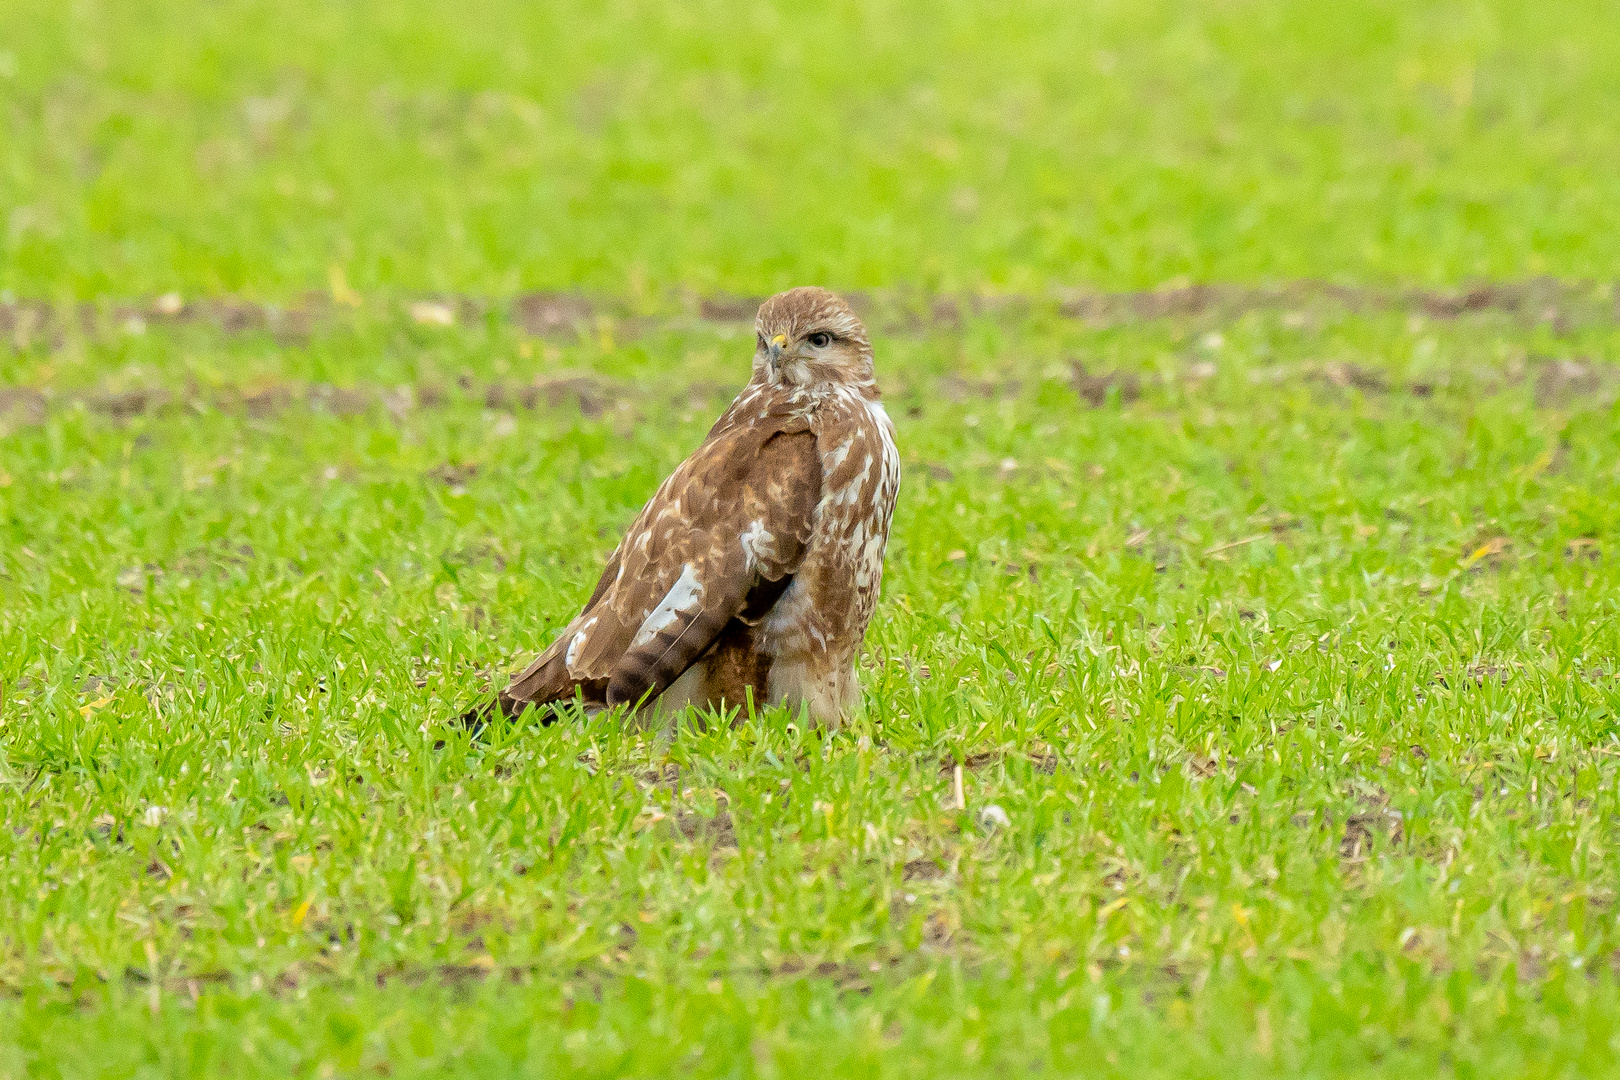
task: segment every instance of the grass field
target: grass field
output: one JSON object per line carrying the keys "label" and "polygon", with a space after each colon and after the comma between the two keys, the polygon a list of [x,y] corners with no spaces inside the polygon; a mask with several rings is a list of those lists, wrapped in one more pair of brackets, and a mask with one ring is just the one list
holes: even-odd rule
{"label": "grass field", "polygon": [[680,4],[493,1],[472,14],[453,0],[232,2],[8,0],[0,23],[0,288],[34,296],[246,291],[272,298],[320,284],[337,264],[355,287],[509,294],[524,287],[583,288],[647,302],[677,288],[757,294],[812,280],[850,286],[1040,289],[1052,282],[1146,288],[1183,275],[1202,281],[1329,279],[1450,284],[1467,277],[1612,278],[1620,209],[1620,45],[1614,0],[1552,3],[1214,2],[1035,0],[992,13],[964,0],[784,5],[708,0]]}
{"label": "grass field", "polygon": [[[1620,47],[1613,4],[1029,4],[993,19],[964,5],[829,5],[807,15],[739,5],[58,5],[21,0],[0,10],[0,1077],[197,1075],[1598,1076],[1620,1069],[1620,563],[1620,271],[1611,245],[1620,198]],[[881,601],[863,662],[864,715],[832,734],[773,711],[652,730],[611,717],[545,728],[499,724],[476,741],[444,723],[546,643],[584,597],[621,529],[742,384],[751,347],[746,297],[811,280],[861,293],[906,468]]]}

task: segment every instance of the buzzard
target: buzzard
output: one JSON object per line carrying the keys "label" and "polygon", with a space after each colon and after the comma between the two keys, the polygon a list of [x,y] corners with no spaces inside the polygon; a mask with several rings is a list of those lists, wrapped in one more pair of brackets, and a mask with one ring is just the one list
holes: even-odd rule
{"label": "buzzard", "polygon": [[664,710],[758,703],[803,708],[814,721],[835,727],[859,699],[854,664],[877,597],[900,471],[893,430],[874,379],[872,350],[864,325],[843,300],[823,288],[792,289],[769,299],[758,309],[752,377],[697,450],[670,475],[646,504],[609,560],[587,604],[546,651],[512,679],[496,703],[510,717],[527,708],[582,699],[587,708],[626,707]]}

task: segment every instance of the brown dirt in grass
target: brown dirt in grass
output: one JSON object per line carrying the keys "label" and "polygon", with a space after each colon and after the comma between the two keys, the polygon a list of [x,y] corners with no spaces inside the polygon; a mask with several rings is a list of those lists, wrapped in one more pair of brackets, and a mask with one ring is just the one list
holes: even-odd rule
{"label": "brown dirt in grass", "polygon": [[1369,851],[1377,841],[1382,840],[1393,845],[1400,845],[1404,839],[1404,823],[1401,813],[1390,808],[1387,794],[1380,790],[1361,798],[1362,809],[1347,816],[1338,847],[1339,856],[1346,866],[1352,867],[1366,860]]}
{"label": "brown dirt in grass", "polygon": [[1137,373],[1114,371],[1090,373],[1082,362],[1074,360],[1071,364],[1071,384],[1078,395],[1093,407],[1102,407],[1107,401],[1112,390],[1116,394],[1120,403],[1127,404],[1138,399],[1141,393],[1141,380]]}
{"label": "brown dirt in grass", "polygon": [[1620,371],[1584,360],[1543,360],[1538,364],[1534,380],[1534,393],[1537,406],[1545,408],[1562,408],[1581,400],[1613,392],[1620,381]]}
{"label": "brown dirt in grass", "polygon": [[1389,381],[1383,373],[1351,363],[1337,362],[1323,365],[1316,376],[1338,388],[1351,388],[1371,393],[1383,393],[1390,389]]}
{"label": "brown dirt in grass", "polygon": [[[0,420],[28,423],[42,422],[51,410],[81,407],[93,414],[124,422],[138,417],[217,411],[264,419],[297,407],[347,418],[382,410],[399,421],[414,410],[440,408],[452,402],[452,390],[434,383],[411,386],[305,384],[289,383],[272,385],[168,388],[158,387],[74,390],[41,390],[24,387],[0,387]],[[493,411],[509,412],[574,408],[591,420],[627,403],[632,390],[585,375],[568,375],[525,383],[460,379],[455,392]]]}
{"label": "brown dirt in grass", "polygon": [[909,861],[903,866],[902,877],[903,882],[931,881],[943,879],[948,875],[947,868],[934,858],[923,857]]}
{"label": "brown dirt in grass", "polygon": [[759,307],[766,298],[762,297],[717,296],[700,299],[698,306],[698,315],[704,320],[722,322],[753,322]]}
{"label": "brown dirt in grass", "polygon": [[[1043,313],[1103,326],[1170,320],[1209,322],[1231,321],[1253,312],[1276,313],[1286,326],[1306,327],[1328,314],[1403,311],[1422,318],[1447,320],[1495,314],[1565,334],[1578,325],[1620,321],[1620,291],[1612,285],[1532,279],[1444,289],[1355,286],[1305,280],[1268,286],[1193,284],[1123,292],[1062,288],[1036,295],[971,293],[926,295],[903,289],[856,291],[845,294],[865,319],[884,332],[899,334],[955,329],[971,317],[1016,321]],[[21,351],[43,343],[55,348],[68,336],[138,335],[160,327],[203,326],[227,335],[266,333],[287,344],[306,341],[321,324],[362,316],[433,326],[472,322],[497,309],[525,335],[566,340],[598,333],[605,318],[618,341],[635,337],[660,325],[679,326],[694,317],[708,323],[751,323],[763,296],[718,294],[682,299],[678,310],[654,317],[633,317],[622,301],[572,292],[534,291],[504,301],[492,297],[446,296],[368,299],[358,309],[335,303],[327,292],[311,291],[276,304],[229,295],[186,299],[172,293],[145,299],[55,303],[29,298],[0,301],[0,340]]]}
{"label": "brown dirt in grass", "polygon": [[1575,321],[1613,321],[1620,317],[1620,299],[1613,287],[1542,279],[1482,284],[1450,289],[1353,286],[1313,281],[1298,281],[1274,286],[1190,285],[1124,293],[1073,291],[1060,297],[1060,310],[1070,317],[1108,323],[1180,319],[1236,318],[1255,310],[1281,312],[1286,324],[1309,325],[1309,313],[1338,310],[1359,315],[1379,311],[1406,311],[1445,321],[1473,314],[1494,312],[1513,316],[1522,321],[1548,324],[1558,333],[1567,332]]}
{"label": "brown dirt in grass", "polygon": [[513,302],[511,310],[514,319],[525,332],[534,336],[550,337],[577,332],[594,322],[594,310],[590,301],[578,294],[546,292],[535,292],[521,295]]}
{"label": "brown dirt in grass", "polygon": [[[467,374],[449,384],[426,380],[414,385],[270,383],[178,387],[109,385],[81,388],[0,386],[0,426],[41,424],[52,412],[76,409],[124,423],[140,417],[224,412],[262,420],[297,408],[342,417],[386,414],[401,422],[412,412],[471,402],[495,412],[573,409],[589,420],[612,415],[634,416],[636,405],[661,400],[694,414],[721,406],[738,387],[705,382],[653,386],[614,382],[583,372],[555,372],[532,381],[504,380],[481,381]],[[1392,373],[1346,361],[1312,362],[1248,370],[1249,381],[1269,385],[1305,382],[1330,395],[1406,395],[1416,398],[1483,396],[1525,385],[1532,393],[1535,407],[1546,409],[1603,408],[1620,398],[1620,367],[1585,357],[1557,358],[1533,355],[1490,367],[1455,365],[1427,371],[1420,380],[1405,380]],[[1205,395],[1211,385],[1203,363],[1163,376],[1115,369],[1095,370],[1078,358],[1069,362],[1069,385],[1084,406],[1131,405],[1152,391]],[[1027,389],[1020,379],[947,372],[928,381],[934,395],[960,404],[1017,397]],[[35,325],[34,308],[0,304],[12,327]],[[936,462],[924,466],[932,478],[948,482],[955,474],[950,466]],[[890,399],[904,399],[920,388],[906,385]],[[163,317],[180,321],[191,308],[178,308]],[[910,415],[922,415],[921,404],[910,407]]]}
{"label": "brown dirt in grass", "polygon": [[708,841],[714,848],[733,849],[738,847],[735,830],[730,813],[721,809],[712,818],[682,810],[677,812],[673,819],[675,827],[685,839],[692,841]]}

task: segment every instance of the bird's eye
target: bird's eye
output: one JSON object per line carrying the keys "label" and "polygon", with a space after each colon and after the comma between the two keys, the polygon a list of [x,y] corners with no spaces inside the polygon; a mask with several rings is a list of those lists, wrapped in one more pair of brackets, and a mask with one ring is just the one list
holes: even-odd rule
{"label": "bird's eye", "polygon": [[809,336],[807,340],[811,346],[818,349],[827,347],[831,342],[831,337],[828,333],[822,332],[818,332]]}

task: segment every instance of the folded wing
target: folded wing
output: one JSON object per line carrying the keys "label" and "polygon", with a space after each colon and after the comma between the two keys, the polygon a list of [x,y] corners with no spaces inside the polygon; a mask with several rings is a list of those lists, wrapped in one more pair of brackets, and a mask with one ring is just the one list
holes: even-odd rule
{"label": "folded wing", "polygon": [[527,705],[582,697],[604,705],[634,705],[656,697],[705,653],[733,618],[758,619],[799,567],[811,536],[822,477],[815,437],[810,431],[761,426],[719,430],[672,474],[644,508],[610,560],[588,604],[551,646],[500,695],[503,709],[514,714]]}

